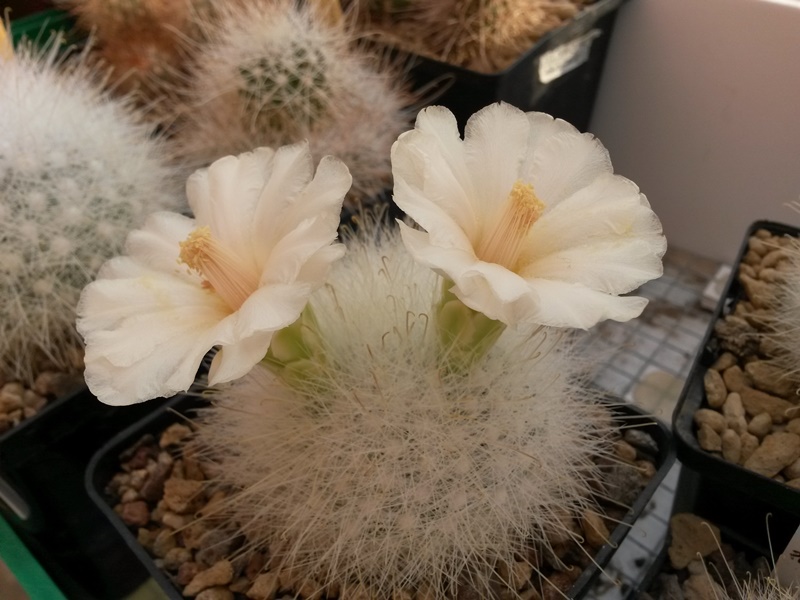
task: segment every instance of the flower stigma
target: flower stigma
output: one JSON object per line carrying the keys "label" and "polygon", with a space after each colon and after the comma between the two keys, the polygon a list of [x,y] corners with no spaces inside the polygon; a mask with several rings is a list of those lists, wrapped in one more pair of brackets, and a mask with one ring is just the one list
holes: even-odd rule
{"label": "flower stigma", "polygon": [[210,226],[203,226],[191,232],[185,241],[179,243],[180,247],[179,262],[185,264],[203,278],[203,286],[212,290],[224,300],[232,310],[237,311],[250,295],[258,289],[259,279],[258,275],[245,267],[238,256],[212,236]]}
{"label": "flower stigma", "polygon": [[533,186],[518,179],[514,184],[495,224],[484,236],[476,252],[477,257],[483,261],[497,264],[516,272],[523,243],[531,227],[544,212],[545,204],[536,196]]}

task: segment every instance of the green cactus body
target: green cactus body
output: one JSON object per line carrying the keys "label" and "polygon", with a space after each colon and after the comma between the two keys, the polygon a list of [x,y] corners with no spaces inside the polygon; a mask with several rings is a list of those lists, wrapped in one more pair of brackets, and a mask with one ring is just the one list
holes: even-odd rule
{"label": "green cactus body", "polygon": [[312,127],[328,114],[328,103],[331,93],[326,76],[327,64],[324,56],[318,48],[301,46],[293,42],[291,50],[284,55],[264,56],[253,60],[237,68],[243,84],[238,92],[243,105],[242,115],[261,133],[268,135],[270,131],[293,133],[303,127]]}

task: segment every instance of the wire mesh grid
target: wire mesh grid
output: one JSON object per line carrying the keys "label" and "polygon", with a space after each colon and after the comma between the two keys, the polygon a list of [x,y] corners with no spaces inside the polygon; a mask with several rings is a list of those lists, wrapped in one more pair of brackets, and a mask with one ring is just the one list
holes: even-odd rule
{"label": "wire mesh grid", "polygon": [[[595,384],[618,397],[639,406],[669,425],[673,411],[711,317],[701,306],[704,291],[719,269],[720,264],[677,249],[670,249],[664,259],[664,276],[646,284],[636,293],[649,299],[648,307],[638,319],[625,323],[605,322],[586,335],[586,348],[604,358],[592,377]],[[676,462],[588,595],[587,600],[614,600],[627,598],[637,588],[664,545],[680,468]]]}

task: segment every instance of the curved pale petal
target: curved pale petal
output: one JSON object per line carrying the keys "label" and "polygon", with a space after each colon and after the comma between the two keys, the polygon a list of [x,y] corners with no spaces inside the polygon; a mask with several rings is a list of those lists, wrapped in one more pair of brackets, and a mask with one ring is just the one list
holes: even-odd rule
{"label": "curved pale petal", "polygon": [[587,329],[606,319],[624,322],[639,316],[647,304],[647,299],[639,297],[609,295],[586,287],[580,284],[542,279],[533,279],[528,282],[537,295],[537,313],[531,321],[549,326]]}
{"label": "curved pale petal", "polygon": [[140,360],[162,344],[169,343],[172,338],[187,335],[194,331],[209,330],[228,314],[229,310],[215,295],[197,286],[173,281],[166,275],[154,272],[145,272],[135,279],[98,280],[85,288],[78,305],[79,314],[85,315],[77,320],[78,331],[84,336],[88,349],[103,355],[116,366],[129,366]]}
{"label": "curved pale petal", "polygon": [[509,104],[499,103],[487,106],[470,117],[465,128],[464,143],[468,168],[475,188],[475,200],[476,210],[481,211],[483,219],[491,219],[497,208],[504,203],[515,182],[520,178],[520,167],[526,154],[529,132],[529,124],[525,113]]}
{"label": "curved pale petal", "polygon": [[[342,201],[352,183],[352,177],[344,162],[327,155],[320,162],[315,175],[306,186],[294,195],[291,202],[284,203],[281,212],[270,209],[270,203],[264,203],[254,220],[257,224],[257,230],[272,228],[275,240],[279,240],[296,228],[304,221],[313,218],[317,221],[317,228],[323,228],[332,239],[336,236],[339,223]],[[269,250],[274,249],[274,241]]]}
{"label": "curved pale petal", "polygon": [[[253,217],[260,198],[262,188],[272,172],[275,153],[271,148],[259,148],[253,151],[237,156],[226,156],[212,163],[208,168],[197,171],[188,178],[186,187],[188,202],[193,211],[198,224],[210,226],[214,236],[221,240],[240,257],[252,259],[255,251],[252,247],[254,235]],[[250,267],[256,270],[257,264]]]}
{"label": "curved pale petal", "polygon": [[[464,145],[460,138],[455,117],[444,107],[428,107],[420,112],[416,121],[415,130],[402,134],[392,148],[392,168],[395,181],[401,180],[412,189],[437,203],[472,240],[479,234],[478,207],[473,206],[471,200],[475,195],[465,156]],[[404,198],[400,195],[397,200],[404,203]]]}
{"label": "curved pale petal", "polygon": [[567,122],[542,113],[528,113],[528,119],[530,124],[527,155],[520,169],[520,177],[534,186],[537,195],[548,207],[552,207],[589,184],[600,174],[613,172],[608,152],[596,137],[587,133],[581,133]]}
{"label": "curved pale petal", "polygon": [[98,280],[86,287],[79,302],[77,328],[86,341],[85,374],[87,385],[98,398],[109,404],[129,404],[187,389],[194,379],[202,358],[209,349],[209,333],[227,312],[215,296],[195,285],[172,281],[165,274],[147,269],[124,257],[124,270],[131,274],[138,270],[139,277]]}
{"label": "curved pale petal", "polygon": [[430,244],[444,248],[460,248],[465,249],[472,248],[475,240],[458,224],[457,220],[444,210],[436,203],[431,201],[421,192],[410,187],[401,177],[394,181],[394,202],[430,234]]}
{"label": "curved pale petal", "polygon": [[667,247],[660,223],[635,185],[623,177],[607,174],[597,178],[593,184],[582,189],[547,213],[532,227],[522,260],[525,266],[520,273],[527,278],[541,278],[580,283],[602,292],[616,294],[626,293],[635,289],[645,282],[660,276],[663,270],[661,259]]}
{"label": "curved pale petal", "polygon": [[158,212],[149,216],[141,229],[132,231],[128,236],[125,246],[127,255],[143,262],[152,268],[167,273],[179,271],[185,273],[187,278],[192,277],[185,267],[179,268],[178,262],[180,250],[179,243],[185,240],[188,236],[197,226],[195,220],[176,213],[164,212]]}
{"label": "curved pale petal", "polygon": [[208,375],[209,385],[216,385],[237,379],[245,375],[251,370],[252,366],[258,363],[265,355],[270,345],[274,332],[270,331],[254,335],[235,344],[225,346],[218,351],[211,363]]}

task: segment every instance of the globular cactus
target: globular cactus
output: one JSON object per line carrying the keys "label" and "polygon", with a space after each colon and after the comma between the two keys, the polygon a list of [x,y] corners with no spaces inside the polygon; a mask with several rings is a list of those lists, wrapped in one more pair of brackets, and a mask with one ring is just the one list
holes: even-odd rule
{"label": "globular cactus", "polygon": [[56,58],[57,42],[43,52],[24,47],[4,61],[0,56],[0,110],[4,125],[0,146],[0,366],[0,375],[7,379],[17,379],[30,384],[39,363],[62,370],[75,369],[74,354],[82,346],[74,326],[76,302],[83,287],[92,279],[103,262],[119,253],[129,230],[155,209],[179,206],[177,181],[165,162],[163,144],[153,138],[151,128],[140,123],[136,114],[125,101],[112,100],[91,77],[84,55],[70,67]]}
{"label": "globular cactus", "polygon": [[386,63],[355,47],[345,24],[333,25],[313,7],[300,8],[289,2],[277,0],[222,7],[216,17],[205,24],[206,41],[194,56],[186,88],[178,91],[181,101],[174,106],[174,152],[189,169],[199,168],[226,154],[236,154],[264,145],[275,147],[307,139],[316,159],[331,153],[345,161],[354,177],[350,199],[367,199],[391,185],[389,154],[391,145],[401,131],[408,127],[411,115],[404,109],[409,101],[396,74]]}
{"label": "globular cactus", "polygon": [[292,385],[262,365],[229,387],[213,392],[214,404],[199,415],[198,442],[215,461],[216,482],[235,492],[215,507],[213,518],[239,527],[247,539],[247,548],[269,549],[271,565],[293,570],[313,588],[366,586],[366,597],[387,600],[425,589],[431,598],[455,597],[456,589],[467,585],[480,597],[490,597],[492,585],[512,586],[497,570],[532,555],[547,556],[554,536],[570,540],[569,516],[598,509],[590,498],[601,477],[593,457],[610,455],[609,415],[594,402],[594,395],[579,384],[578,367],[567,336],[551,329],[504,333],[499,342],[469,374],[441,371],[439,340],[433,317],[442,279],[426,268],[416,264],[393,234],[381,232],[378,241],[354,242],[325,287],[312,298],[313,318],[301,325],[303,345],[322,347],[322,352],[303,351],[303,385]]}
{"label": "globular cactus", "polygon": [[497,72],[509,66],[543,35],[576,15],[585,2],[581,0],[411,0],[387,2],[364,0],[358,10],[359,14],[372,15],[376,20],[375,25],[390,42],[411,51],[449,63],[488,73]]}
{"label": "globular cactus", "polygon": [[166,84],[178,74],[186,54],[186,39],[193,39],[193,20],[195,0],[68,0],[67,6],[77,17],[78,27],[92,34],[94,52],[111,71],[109,81],[115,89],[124,93],[136,91],[142,101],[151,101],[164,91]]}

